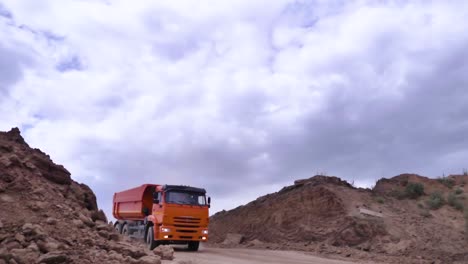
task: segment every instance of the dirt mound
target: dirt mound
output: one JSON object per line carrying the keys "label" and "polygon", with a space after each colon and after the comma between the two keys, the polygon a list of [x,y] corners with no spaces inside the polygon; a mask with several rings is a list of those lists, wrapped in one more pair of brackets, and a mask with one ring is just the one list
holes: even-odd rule
{"label": "dirt mound", "polygon": [[[337,254],[392,263],[431,263],[437,261],[445,263],[468,260],[466,248],[468,240],[468,232],[465,228],[468,224],[463,215],[463,208],[466,204],[465,194],[468,190],[465,184],[468,178],[465,174],[438,179],[433,179],[413,174],[402,174],[390,179],[379,180],[373,190],[356,188],[336,177],[315,176],[309,179],[295,181],[294,185],[285,187],[278,192],[261,197],[252,202],[229,211],[219,212],[210,218],[211,242],[222,243],[229,233],[241,234],[244,238],[241,246],[280,249],[296,249],[331,254]],[[432,207],[436,195],[445,201],[439,208]]]}
{"label": "dirt mound", "polygon": [[400,174],[400,175],[393,177],[389,179],[382,179],[378,180],[374,188],[373,187],[373,192],[377,194],[398,196],[399,192],[402,195],[409,183],[418,183],[423,185],[425,194],[429,194],[435,192],[442,192],[446,193],[449,192],[456,186],[463,189],[466,181],[468,181],[468,176],[462,175],[450,175],[446,177],[442,177],[437,179],[432,179],[422,176],[415,174]]}
{"label": "dirt mound", "polygon": [[64,167],[53,163],[49,156],[37,149],[30,148],[20,134],[19,129],[15,128],[8,132],[0,132],[0,263],[16,263],[20,264],[39,263],[159,263],[159,257],[114,232],[112,225],[108,224],[105,214],[98,208],[95,195],[88,186],[76,182],[71,179],[70,174]]}
{"label": "dirt mound", "polygon": [[[264,196],[244,206],[239,207],[229,212],[221,212],[215,215],[210,219],[211,237],[211,241],[222,242],[226,233],[242,233],[247,241],[256,239],[267,242],[285,242],[292,241],[296,242],[327,241],[337,244],[357,244],[374,239],[385,231],[379,231],[359,232],[364,229],[353,216],[347,216],[347,203],[336,188],[345,189],[352,189],[351,185],[335,177],[316,176],[310,179],[296,181],[294,185],[286,187],[276,193]],[[375,225],[368,225],[370,229]]]}

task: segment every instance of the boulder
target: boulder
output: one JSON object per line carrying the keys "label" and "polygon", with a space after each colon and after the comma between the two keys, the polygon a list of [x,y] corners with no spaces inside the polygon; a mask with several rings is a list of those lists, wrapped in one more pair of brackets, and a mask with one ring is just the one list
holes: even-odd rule
{"label": "boulder", "polygon": [[118,242],[112,245],[111,244],[111,249],[125,256],[129,256],[135,259],[138,259],[142,257],[147,255],[144,251],[144,249],[140,247],[124,242]]}
{"label": "boulder", "polygon": [[94,227],[95,225],[95,224],[92,220],[92,219],[88,217],[81,213],[80,213],[78,218],[86,225],[89,227]]}
{"label": "boulder", "polygon": [[241,243],[243,239],[243,235],[241,234],[232,233],[228,233],[226,236],[226,237],[222,244],[227,245],[237,245]]}
{"label": "boulder", "polygon": [[263,242],[257,239],[253,239],[255,240],[249,241],[248,246],[254,247],[256,246],[260,246],[264,244]]}
{"label": "boulder", "polygon": [[72,221],[73,225],[78,226],[76,227],[83,228],[84,226],[83,220],[82,222],[80,219],[75,219],[73,220]]}
{"label": "boulder", "polygon": [[114,229],[114,227],[102,222],[103,221],[97,221],[96,224],[96,229],[99,231],[103,230],[105,231],[112,232]]}
{"label": "boulder", "polygon": [[98,235],[106,239],[107,241],[109,238],[109,232],[105,230],[100,230],[99,232],[98,230]]}
{"label": "boulder", "polygon": [[61,165],[54,164],[48,157],[43,155],[43,153],[36,153],[31,157],[30,161],[33,167],[38,169],[42,172],[42,176],[51,182],[63,185],[70,185],[72,180],[71,181],[71,176],[70,172]]}
{"label": "boulder", "polygon": [[46,219],[46,223],[50,225],[54,225],[57,224],[57,219],[50,217]]}
{"label": "boulder", "polygon": [[93,211],[91,215],[92,220],[96,222],[97,221],[102,221],[106,223],[107,223],[107,218],[103,210],[98,210],[100,211]]}
{"label": "boulder", "polygon": [[23,249],[13,249],[10,251],[12,255],[13,259],[20,263],[34,263],[38,258],[40,254],[39,252],[29,248],[25,248]]}
{"label": "boulder", "polygon": [[167,260],[173,260],[174,258],[174,250],[171,246],[165,245],[160,245],[153,250],[153,253],[162,258],[160,259]]}
{"label": "boulder", "polygon": [[2,243],[2,247],[4,247],[8,250],[17,249],[22,248],[22,245],[18,242],[15,239],[14,241],[10,241],[5,243],[6,244]]}
{"label": "boulder", "polygon": [[161,262],[161,258],[158,256],[142,256],[138,261],[139,264],[160,264]]}
{"label": "boulder", "polygon": [[59,264],[70,263],[70,261],[69,257],[65,254],[61,252],[50,252],[39,257],[39,258],[37,261],[38,264],[40,263],[51,264]]}
{"label": "boulder", "polygon": [[108,253],[109,258],[113,260],[115,260],[121,263],[125,263],[124,262],[125,259],[123,255],[116,252],[112,250]]}
{"label": "boulder", "polygon": [[23,243],[25,242],[25,238],[24,235],[23,235],[19,233],[18,232],[15,236],[16,241],[20,242],[18,243]]}

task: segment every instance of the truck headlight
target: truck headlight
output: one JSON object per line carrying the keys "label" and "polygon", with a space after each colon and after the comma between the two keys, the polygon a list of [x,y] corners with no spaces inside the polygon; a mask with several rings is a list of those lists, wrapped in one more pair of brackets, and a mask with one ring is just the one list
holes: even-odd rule
{"label": "truck headlight", "polygon": [[170,228],[166,228],[162,227],[161,229],[161,233],[162,232],[166,233],[171,232]]}
{"label": "truck headlight", "polygon": [[202,234],[207,235],[208,234],[208,230],[202,230]]}

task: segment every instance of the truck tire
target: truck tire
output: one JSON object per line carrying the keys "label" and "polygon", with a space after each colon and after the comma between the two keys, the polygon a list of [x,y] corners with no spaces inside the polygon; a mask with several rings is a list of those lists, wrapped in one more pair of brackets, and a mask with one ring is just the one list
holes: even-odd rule
{"label": "truck tire", "polygon": [[121,234],[125,236],[128,236],[128,224],[126,223],[124,223],[122,229]]}
{"label": "truck tire", "polygon": [[119,234],[122,234],[122,224],[118,222],[117,221],[114,225],[114,227],[115,231]]}
{"label": "truck tire", "polygon": [[192,241],[188,243],[188,250],[191,251],[198,251],[200,242],[198,241]]}
{"label": "truck tire", "polygon": [[157,243],[154,239],[154,231],[153,226],[150,226],[148,229],[148,231],[146,239],[146,243],[149,249],[149,250],[153,250],[157,245]]}

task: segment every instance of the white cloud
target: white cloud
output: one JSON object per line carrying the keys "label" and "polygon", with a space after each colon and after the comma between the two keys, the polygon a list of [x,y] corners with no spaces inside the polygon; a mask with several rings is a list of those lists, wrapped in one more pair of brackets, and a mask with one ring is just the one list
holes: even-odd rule
{"label": "white cloud", "polygon": [[[233,2],[209,1],[128,2],[121,1],[3,1],[11,16],[0,13],[0,33],[7,37],[0,40],[0,67],[5,63],[13,66],[0,73],[0,130],[20,125],[29,144],[40,148],[71,170],[73,178],[91,185],[97,193],[100,206],[109,209],[112,192],[147,182],[165,182],[205,186],[219,204],[212,209],[229,208],[247,200],[235,199],[242,190],[249,193],[248,199],[298,178],[307,177],[320,170],[369,185],[376,178],[410,170],[436,175],[440,170],[428,166],[426,160],[436,159],[434,148],[442,150],[439,167],[463,168],[467,145],[458,135],[468,131],[465,125],[454,130],[442,129],[430,120],[436,118],[449,127],[458,122],[468,110],[461,104],[467,80],[460,72],[468,67],[465,59],[468,36],[464,22],[468,8],[466,3],[453,1],[437,2],[415,1],[237,1]],[[449,85],[444,95],[454,101],[440,101],[440,90]],[[448,102],[451,108],[446,111],[432,111]],[[450,76],[446,83],[438,83],[438,76]],[[449,136],[454,140],[450,144],[444,139]]]}

